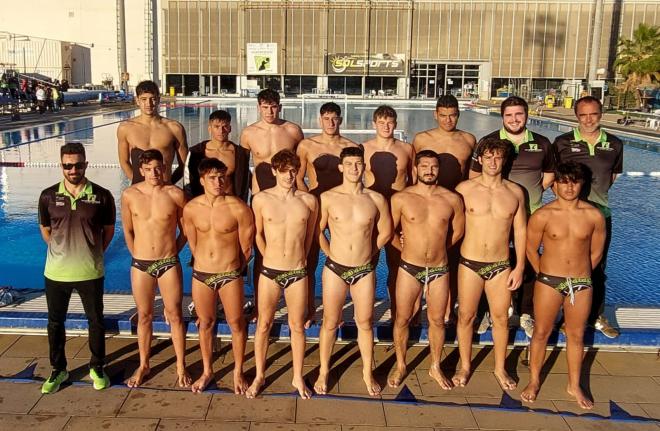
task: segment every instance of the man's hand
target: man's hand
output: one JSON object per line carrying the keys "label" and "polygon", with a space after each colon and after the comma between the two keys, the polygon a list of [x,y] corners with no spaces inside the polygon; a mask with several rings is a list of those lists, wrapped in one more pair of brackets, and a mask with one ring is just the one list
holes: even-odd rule
{"label": "man's hand", "polygon": [[524,272],[524,267],[518,268],[512,270],[509,275],[507,281],[507,289],[511,291],[515,291],[521,286]]}

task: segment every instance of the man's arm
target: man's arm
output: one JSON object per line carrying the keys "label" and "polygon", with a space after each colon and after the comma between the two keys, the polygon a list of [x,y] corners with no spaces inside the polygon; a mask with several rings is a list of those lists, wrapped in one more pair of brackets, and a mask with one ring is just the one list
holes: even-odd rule
{"label": "man's arm", "polygon": [[318,226],[318,221],[319,213],[318,202],[314,196],[310,195],[309,194],[308,198],[310,210],[310,215],[307,221],[307,226],[305,240],[305,256],[309,255],[309,252],[316,233],[316,230]]}
{"label": "man's arm", "polygon": [[606,238],[606,227],[605,220],[599,210],[592,211],[594,212],[596,218],[593,232],[591,240],[591,245],[590,256],[592,269],[595,269],[597,265],[601,262],[603,255]]}
{"label": "man's arm", "polygon": [[262,211],[262,201],[263,195],[255,194],[252,200],[252,209],[254,213],[255,227],[255,243],[258,249],[262,256],[265,254],[266,242],[264,230],[263,218]]}
{"label": "man's arm", "polygon": [[543,172],[542,175],[542,186],[543,190],[546,190],[547,188],[551,187],[554,182],[555,176],[554,172]]}
{"label": "man's arm", "polygon": [[177,252],[180,252],[183,248],[187,241],[186,233],[183,226],[183,209],[186,203],[186,199],[183,191],[177,188],[174,196],[175,202],[177,206],[177,219],[178,235],[176,239]]}
{"label": "man's arm", "polygon": [[[133,224],[132,219],[132,214],[130,208],[130,199],[127,195],[131,192],[127,190],[122,193],[121,200],[121,215],[124,237],[127,247],[132,256],[134,255],[134,243],[135,237]],[[105,228],[104,230],[104,236],[105,234]]]}
{"label": "man's arm", "polygon": [[399,227],[401,220],[401,209],[402,209],[400,192],[393,194],[391,201],[391,216],[392,220],[393,236],[391,241],[391,245],[401,252],[403,251],[402,237],[399,233]]}
{"label": "man's arm", "polygon": [[240,208],[237,219],[239,223],[239,228],[238,233],[239,239],[239,243],[244,260],[244,262],[248,262],[252,252],[252,244],[254,243],[255,235],[255,225],[253,213],[247,205],[241,201],[239,202]]}
{"label": "man's arm", "polygon": [[127,178],[132,182],[133,176],[133,172],[131,163],[130,158],[130,147],[127,136],[127,127],[125,123],[119,125],[117,131],[118,151],[118,155],[120,166]]}
{"label": "man's arm", "polygon": [[49,244],[51,236],[51,227],[49,226],[44,226],[40,224],[39,227],[42,238],[46,244]]}
{"label": "man's arm", "polygon": [[508,279],[508,290],[515,290],[519,288],[522,282],[522,278],[526,261],[524,257],[526,248],[526,208],[524,199],[524,195],[519,188],[516,192],[518,200],[518,208],[513,220],[514,240],[514,247],[516,255],[516,266],[511,272]]}
{"label": "man's arm", "polygon": [[330,250],[330,245],[328,240],[325,235],[325,230],[328,225],[329,212],[328,211],[328,202],[329,198],[327,196],[327,192],[323,192],[320,197],[320,211],[319,224],[318,237],[320,249],[323,251],[326,256],[329,256]]}
{"label": "man's arm", "polygon": [[186,236],[189,247],[193,256],[194,256],[196,247],[196,243],[197,231],[193,219],[193,214],[194,210],[192,205],[196,205],[189,202],[183,209],[182,215],[182,219],[183,229]]}
{"label": "man's arm", "polygon": [[114,236],[115,228],[115,224],[110,224],[112,225],[104,225],[103,228],[103,251],[105,252],[109,246]]}
{"label": "man's arm", "polygon": [[539,249],[545,227],[545,210],[540,210],[530,217],[527,227],[526,252],[526,256],[535,272],[537,275],[540,271],[540,258]]}
{"label": "man's arm", "polygon": [[462,199],[459,195],[455,195],[451,201],[453,212],[451,225],[452,231],[452,235],[448,244],[448,248],[454,245],[463,237],[465,229],[465,217],[464,208],[463,204]]}
{"label": "man's arm", "polygon": [[306,173],[307,165],[307,152],[305,147],[302,143],[297,146],[296,153],[300,160],[300,167],[297,174],[296,180],[297,190],[307,191],[309,190],[307,186],[304,181]]}
{"label": "man's arm", "polygon": [[373,250],[373,255],[377,254],[382,247],[392,238],[393,231],[392,220],[390,214],[389,208],[385,199],[382,195],[374,193],[373,199],[378,209],[379,213],[377,224],[377,229],[378,235],[376,241],[377,250]]}
{"label": "man's arm", "polygon": [[413,175],[415,164],[415,155],[416,153],[413,145],[406,144],[409,148],[409,157],[407,169],[407,179],[406,183],[408,186],[416,183],[416,175]]}
{"label": "man's arm", "polygon": [[176,140],[175,146],[178,166],[172,173],[171,179],[171,183],[175,184],[182,178],[185,167],[185,163],[188,156],[188,147],[185,129],[178,121],[172,129],[172,131]]}

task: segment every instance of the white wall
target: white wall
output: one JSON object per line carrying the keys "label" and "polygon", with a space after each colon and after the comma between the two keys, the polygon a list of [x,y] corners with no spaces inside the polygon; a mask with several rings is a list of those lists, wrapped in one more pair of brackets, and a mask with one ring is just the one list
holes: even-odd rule
{"label": "white wall", "polygon": [[[117,87],[120,83],[117,56],[117,33],[116,0],[22,0],[14,5],[24,12],[30,11],[28,19],[19,19],[15,13],[0,13],[0,31],[71,42],[75,42],[87,45],[95,44],[90,50],[91,56],[91,79],[93,84],[100,84],[105,74],[110,74],[113,78],[113,82]],[[127,66],[131,78],[129,84],[133,86],[146,76],[147,67],[145,63],[146,57],[145,21],[144,16],[145,0],[125,0],[126,31],[127,41]]]}

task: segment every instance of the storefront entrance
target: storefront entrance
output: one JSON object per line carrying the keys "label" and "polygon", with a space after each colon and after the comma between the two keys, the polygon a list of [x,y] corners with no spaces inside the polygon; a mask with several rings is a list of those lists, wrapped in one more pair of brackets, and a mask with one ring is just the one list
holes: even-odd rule
{"label": "storefront entrance", "polygon": [[469,98],[478,97],[479,69],[479,64],[427,63],[422,63],[416,62],[411,66],[410,89],[409,94],[410,98],[436,98],[441,95],[446,94],[451,94],[460,98]]}

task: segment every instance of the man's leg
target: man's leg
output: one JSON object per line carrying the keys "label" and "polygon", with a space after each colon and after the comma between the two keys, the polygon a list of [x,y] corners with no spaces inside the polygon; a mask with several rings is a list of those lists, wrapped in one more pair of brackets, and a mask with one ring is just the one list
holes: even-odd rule
{"label": "man's leg", "polygon": [[570,304],[570,296],[564,299],[564,311],[566,326],[567,345],[568,379],[567,392],[576,398],[578,406],[584,409],[589,409],[593,408],[593,401],[589,399],[580,387],[580,377],[584,351],[584,344],[583,340],[585,328],[590,309],[591,309],[592,289],[587,289],[576,293],[575,294],[574,304]]}
{"label": "man's leg", "polygon": [[307,258],[307,283],[308,287],[307,300],[307,307],[304,327],[309,328],[314,323],[316,310],[315,297],[316,275],[316,269],[317,269],[320,251],[318,240],[312,240],[310,251]]}
{"label": "man's leg", "polygon": [[323,317],[319,339],[319,353],[320,357],[319,376],[313,387],[317,394],[327,394],[327,383],[330,367],[330,361],[337,334],[337,330],[342,319],[343,306],[346,300],[347,285],[342,279],[324,266],[322,274],[322,286]]}
{"label": "man's leg", "polygon": [[192,392],[202,392],[209,384],[214,376],[212,362],[213,364],[213,351],[212,347],[213,339],[213,331],[216,321],[217,299],[217,293],[205,284],[194,278],[192,280],[192,298],[195,305],[195,311],[197,315],[199,338],[199,342],[203,365],[203,372],[199,379],[194,382],[191,387]]}
{"label": "man's leg", "polygon": [[494,374],[502,388],[505,390],[514,390],[517,384],[508,374],[505,369],[505,363],[509,332],[508,323],[508,310],[511,303],[511,292],[507,288],[507,280],[511,269],[507,269],[497,275],[492,279],[485,282],[485,291],[489,306],[489,310],[493,324],[492,330],[495,359],[495,365]]}
{"label": "man's leg", "polygon": [[611,326],[607,319],[603,315],[605,306],[606,292],[606,270],[607,258],[611,241],[612,231],[612,221],[611,217],[606,217],[606,240],[601,261],[594,269],[592,274],[593,286],[593,298],[588,323],[595,326],[597,330],[601,331],[604,335],[610,338],[615,338],[619,335],[619,331]]}
{"label": "man's leg", "polygon": [[133,296],[136,304],[138,320],[137,329],[140,363],[137,369],[132,376],[126,383],[128,387],[137,387],[141,385],[145,377],[149,374],[150,370],[149,360],[152,337],[152,330],[153,312],[155,289],[156,282],[154,278],[132,266],[131,268],[131,283]]}
{"label": "man's leg", "polygon": [[462,265],[459,265],[458,272],[458,298],[459,306],[458,310],[457,337],[461,363],[460,367],[455,374],[452,380],[454,385],[462,387],[466,385],[470,377],[471,371],[471,358],[473,330],[473,326],[479,303],[483,292],[484,282],[478,274]]}
{"label": "man's leg", "polygon": [[388,385],[391,387],[398,387],[401,383],[407,374],[406,356],[409,337],[409,326],[414,313],[416,299],[420,295],[422,288],[415,278],[399,267],[396,284],[396,318],[393,329],[393,339],[397,361],[396,366],[391,372],[388,378]]}
{"label": "man's leg", "polygon": [[291,345],[293,364],[293,378],[292,385],[298,390],[299,394],[302,399],[309,399],[312,394],[310,390],[306,385],[303,376],[303,367],[306,345],[304,324],[307,311],[307,296],[308,292],[307,283],[308,280],[306,276],[305,278],[294,283],[287,287],[284,292],[288,314],[288,320],[291,336]]}
{"label": "man's leg", "polygon": [[103,305],[104,277],[99,279],[76,283],[76,289],[80,297],[88,321],[89,331],[89,346],[91,354],[90,364],[90,368],[103,367],[105,358],[105,330],[103,316]]}
{"label": "man's leg", "polygon": [[45,288],[48,312],[48,323],[47,328],[49,343],[49,349],[50,363],[53,370],[65,371],[67,366],[65,351],[66,336],[64,323],[65,322],[72,290],[71,283],[56,282],[45,277]]}
{"label": "man's leg", "polygon": [[429,284],[427,296],[427,316],[429,324],[429,339],[432,363],[429,369],[429,375],[445,390],[450,390],[453,386],[451,380],[447,379],[441,369],[441,361],[445,338],[445,317],[446,307],[449,297],[449,276],[448,274],[435,280]]}
{"label": "man's leg", "polygon": [[269,335],[273,324],[274,316],[278,302],[281,296],[281,289],[277,283],[263,275],[259,278],[258,317],[254,339],[254,346],[256,369],[256,376],[252,383],[246,391],[246,398],[255,398],[261,390],[265,382],[266,360],[269,341]]}
{"label": "man's leg", "polygon": [[[387,283],[390,301],[391,319],[392,325],[396,320],[396,284],[398,269],[400,263],[401,255],[400,251],[390,244],[389,243],[385,245],[384,250],[388,272]],[[420,308],[421,306],[421,297],[420,299]]]}
{"label": "man's leg", "polygon": [[247,331],[245,318],[243,314],[244,292],[243,279],[240,278],[229,283],[220,289],[219,293],[225,314],[225,318],[231,330],[232,338],[232,350],[234,361],[233,382],[235,394],[245,394],[248,385],[243,374],[243,367],[245,350],[247,338]]}
{"label": "man's leg", "polygon": [[182,312],[182,298],[183,294],[182,277],[182,272],[180,263],[164,273],[158,280],[158,284],[164,305],[164,312],[170,326],[172,341],[176,356],[177,376],[177,382],[179,387],[189,387],[191,383],[191,376],[186,372],[185,359],[185,333]]}
{"label": "man's leg", "polygon": [[544,363],[547,344],[548,339],[553,330],[556,317],[562,304],[564,298],[561,294],[551,287],[536,281],[534,295],[536,302],[534,313],[535,317],[535,329],[529,345],[530,355],[530,379],[528,384],[521,394],[521,398],[525,401],[530,402],[534,402],[540,387],[540,375]]}
{"label": "man's leg", "polygon": [[358,329],[358,344],[363,364],[363,378],[368,392],[370,396],[380,396],[381,388],[374,378],[372,369],[373,363],[373,316],[375,296],[375,272],[371,272],[350,287],[350,291],[355,311],[355,322]]}

